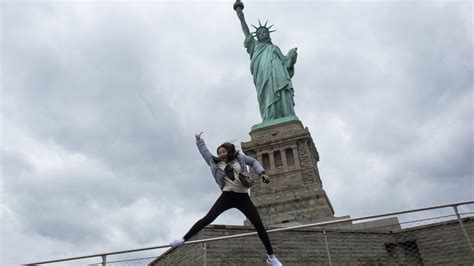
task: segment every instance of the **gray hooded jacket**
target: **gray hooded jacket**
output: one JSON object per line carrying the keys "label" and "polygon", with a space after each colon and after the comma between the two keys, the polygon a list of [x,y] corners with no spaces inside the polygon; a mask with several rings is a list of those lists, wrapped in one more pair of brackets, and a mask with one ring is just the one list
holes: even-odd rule
{"label": "gray hooded jacket", "polygon": [[[196,140],[196,143],[199,151],[206,162],[211,168],[211,172],[216,182],[219,186],[222,191],[224,184],[224,180],[225,174],[224,170],[220,169],[217,165],[213,158],[213,156],[208,149],[203,139]],[[237,159],[241,166],[242,172],[247,172],[247,165],[252,167],[255,173],[259,175],[265,173],[264,169],[261,165],[255,158],[245,155],[240,151],[236,159]]]}

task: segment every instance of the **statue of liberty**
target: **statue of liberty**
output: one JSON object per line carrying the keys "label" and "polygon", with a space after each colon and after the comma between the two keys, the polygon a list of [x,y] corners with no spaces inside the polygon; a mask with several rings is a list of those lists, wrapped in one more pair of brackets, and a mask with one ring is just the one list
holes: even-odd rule
{"label": "statue of liberty", "polygon": [[259,27],[252,25],[256,31],[251,33],[246,23],[243,12],[243,3],[238,0],[234,4],[234,8],[241,23],[241,26],[245,36],[244,46],[249,54],[251,62],[250,67],[256,89],[260,112],[263,122],[259,127],[291,120],[297,120],[294,110],[294,92],[291,78],[294,74],[294,64],[296,63],[297,55],[296,48],[291,49],[286,56],[282,54],[281,50],[271,42],[270,33],[275,31],[269,29],[274,25],[267,27],[268,20],[263,26],[259,20]]}

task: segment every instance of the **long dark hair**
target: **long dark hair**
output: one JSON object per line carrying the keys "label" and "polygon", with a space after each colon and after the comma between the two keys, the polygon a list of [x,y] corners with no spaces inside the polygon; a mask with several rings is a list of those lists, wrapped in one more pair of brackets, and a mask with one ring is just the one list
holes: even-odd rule
{"label": "long dark hair", "polygon": [[224,143],[220,145],[217,149],[217,151],[222,147],[226,149],[227,153],[227,161],[231,161],[235,159],[238,156],[239,152],[240,151],[236,150],[235,145],[229,142],[224,142]]}

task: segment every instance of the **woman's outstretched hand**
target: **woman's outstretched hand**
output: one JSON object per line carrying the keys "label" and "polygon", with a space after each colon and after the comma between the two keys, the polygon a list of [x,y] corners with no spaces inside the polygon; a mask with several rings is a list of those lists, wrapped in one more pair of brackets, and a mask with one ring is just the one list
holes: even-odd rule
{"label": "woman's outstretched hand", "polygon": [[260,175],[260,178],[261,176],[263,182],[267,184],[270,183],[270,177],[268,175],[264,174]]}
{"label": "woman's outstretched hand", "polygon": [[201,133],[195,135],[196,141],[201,139],[201,134],[202,136],[203,132],[199,132]]}

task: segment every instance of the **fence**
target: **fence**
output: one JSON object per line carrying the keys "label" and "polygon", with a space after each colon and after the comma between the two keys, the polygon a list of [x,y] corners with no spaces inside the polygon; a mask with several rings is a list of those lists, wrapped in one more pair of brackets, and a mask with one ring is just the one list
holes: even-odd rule
{"label": "fence", "polygon": [[[287,227],[268,230],[274,244],[285,264],[311,265],[316,263],[329,265],[338,264],[393,264],[414,265],[451,263],[464,264],[474,264],[474,250],[472,240],[472,234],[474,230],[474,213],[469,211],[459,211],[459,207],[473,207],[474,201],[456,203],[408,210],[362,217]],[[175,259],[171,256],[150,257],[135,259],[107,260],[114,255],[134,253],[149,250],[169,248],[169,245],[158,246],[70,258],[31,263],[26,265],[35,265],[77,260],[97,257],[101,258],[103,262],[88,265],[118,266],[147,265],[153,261],[157,260],[156,265],[174,265],[180,263],[176,258],[180,256],[179,249],[175,249]],[[222,245],[213,245],[213,249],[234,244],[239,241],[226,241],[230,239],[254,236],[257,232],[250,232],[240,234],[189,241],[181,249],[188,248],[188,263],[195,264],[218,264],[239,263],[229,256],[227,261],[213,259],[207,254],[210,250],[205,243],[216,241],[225,241]],[[246,252],[245,262],[249,264],[262,262],[261,253],[253,251],[251,247]],[[305,248],[294,249],[294,246],[302,243]],[[221,253],[226,251],[213,250]],[[438,213],[432,215],[433,210]],[[257,240],[252,242],[260,244]]]}

